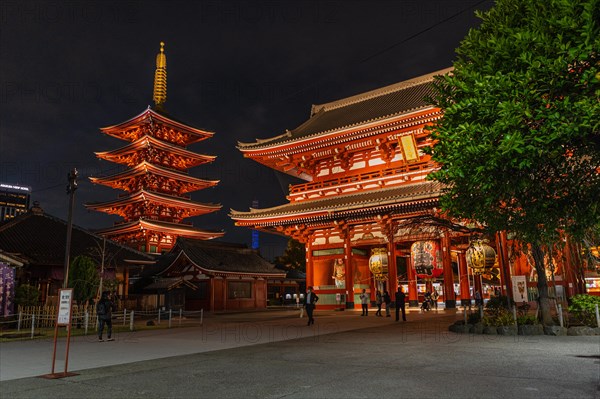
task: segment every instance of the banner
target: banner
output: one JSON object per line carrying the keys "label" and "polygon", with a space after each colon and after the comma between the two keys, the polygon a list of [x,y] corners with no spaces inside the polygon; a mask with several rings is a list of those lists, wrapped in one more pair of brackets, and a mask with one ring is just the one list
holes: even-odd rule
{"label": "banner", "polygon": [[0,263],[0,316],[8,316],[14,313],[15,279],[15,268],[12,267],[4,263]]}
{"label": "banner", "polygon": [[515,303],[528,302],[528,298],[526,276],[519,275],[521,276],[512,276],[512,280],[513,296]]}

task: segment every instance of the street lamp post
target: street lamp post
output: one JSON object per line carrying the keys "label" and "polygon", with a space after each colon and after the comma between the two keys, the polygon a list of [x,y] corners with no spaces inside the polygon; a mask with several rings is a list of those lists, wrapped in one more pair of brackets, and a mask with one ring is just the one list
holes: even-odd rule
{"label": "street lamp post", "polygon": [[73,210],[75,199],[75,191],[77,188],[77,171],[75,167],[67,174],[68,184],[66,188],[67,193],[70,197],[69,202],[68,218],[67,227],[66,247],[65,252],[64,275],[63,288],[67,288],[68,286],[69,267],[70,259],[70,253],[71,241],[73,218]]}

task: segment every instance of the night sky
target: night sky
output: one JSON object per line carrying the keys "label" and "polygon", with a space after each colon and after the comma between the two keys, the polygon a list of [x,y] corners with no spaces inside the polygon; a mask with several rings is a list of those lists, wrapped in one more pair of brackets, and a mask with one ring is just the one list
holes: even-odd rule
{"label": "night sky", "polygon": [[[110,226],[119,217],[86,210],[82,203],[114,199],[121,191],[90,183],[87,177],[115,173],[117,165],[96,158],[94,152],[119,148],[127,143],[100,133],[99,128],[125,121],[152,105],[153,74],[160,41],[166,42],[168,85],[166,108],[170,115],[195,127],[215,132],[214,137],[189,147],[194,151],[219,157],[213,164],[192,169],[192,176],[222,180],[217,187],[192,193],[195,201],[222,203],[222,211],[190,219],[196,227],[226,230],[225,241],[251,243],[251,230],[235,227],[228,215],[229,209],[247,210],[255,199],[261,208],[286,203],[287,186],[297,181],[242,157],[235,144],[278,135],[299,125],[309,117],[311,104],[329,102],[450,66],[457,47],[470,28],[479,25],[473,10],[491,8],[492,0],[438,1],[296,1],[290,2],[152,1],[51,1],[31,2],[6,0],[1,5],[0,40],[0,182],[32,186],[32,200],[39,201],[44,211],[66,220],[69,199],[65,192],[67,171],[76,166],[80,173],[73,223],[91,229]],[[281,253],[287,239],[261,233],[261,252],[268,260]]]}

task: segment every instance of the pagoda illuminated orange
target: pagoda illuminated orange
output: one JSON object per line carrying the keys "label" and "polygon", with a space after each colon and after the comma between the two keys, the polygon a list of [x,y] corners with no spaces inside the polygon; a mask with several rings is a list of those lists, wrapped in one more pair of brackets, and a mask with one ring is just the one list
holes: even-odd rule
{"label": "pagoda illuminated orange", "polygon": [[149,107],[137,116],[119,124],[100,129],[106,134],[131,143],[115,150],[95,153],[98,158],[126,166],[126,170],[104,177],[89,177],[92,182],[128,192],[114,200],[85,204],[88,209],[121,216],[123,220],[112,227],[103,229],[97,232],[114,240],[123,242],[145,252],[158,253],[168,251],[179,237],[207,240],[223,236],[225,232],[198,229],[183,221],[187,218],[202,215],[222,209],[220,204],[206,204],[192,201],[187,193],[215,186],[219,181],[196,178],[188,174],[188,168],[212,162],[217,157],[198,154],[189,150],[185,147],[211,137],[214,133],[195,128],[178,121],[167,115],[165,110],[166,94],[166,58],[163,42],[158,57],[154,91],[155,109]]}

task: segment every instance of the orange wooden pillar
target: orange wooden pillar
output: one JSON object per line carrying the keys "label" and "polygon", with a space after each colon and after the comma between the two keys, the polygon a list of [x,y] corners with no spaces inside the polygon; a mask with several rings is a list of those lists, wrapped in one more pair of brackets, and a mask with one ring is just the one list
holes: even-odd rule
{"label": "orange wooden pillar", "polygon": [[354,283],[353,279],[354,273],[352,262],[352,249],[349,234],[345,239],[345,245],[344,249],[345,257],[345,307],[348,309],[354,309]]}
{"label": "orange wooden pillar", "polygon": [[311,240],[309,236],[305,245],[306,251],[306,287],[312,287],[313,285],[313,275],[314,277],[312,258],[312,249]]}
{"label": "orange wooden pillar", "polygon": [[456,300],[454,290],[454,279],[452,267],[451,256],[451,243],[449,233],[445,232],[443,236],[441,241],[442,245],[442,257],[444,285],[444,293],[445,305],[446,309],[451,309],[456,307]]}
{"label": "orange wooden pillar", "polygon": [[460,288],[461,306],[468,306],[471,304],[470,289],[469,279],[467,267],[466,256],[465,252],[460,252],[458,255]]}
{"label": "orange wooden pillar", "polygon": [[412,258],[408,256],[407,261],[408,287],[409,307],[418,307],[419,305],[418,301],[417,280],[416,272],[413,267],[412,262]]}
{"label": "orange wooden pillar", "polygon": [[392,237],[392,241],[388,243],[388,292],[392,298],[397,289],[398,284],[397,273],[397,264],[396,259],[395,244]]}

